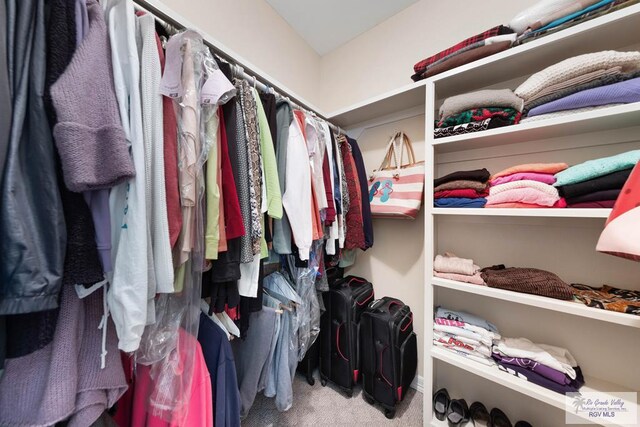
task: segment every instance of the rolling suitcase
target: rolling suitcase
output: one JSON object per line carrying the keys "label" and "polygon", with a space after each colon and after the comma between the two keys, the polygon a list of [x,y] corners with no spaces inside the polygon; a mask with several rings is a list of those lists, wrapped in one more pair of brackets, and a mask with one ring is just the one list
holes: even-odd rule
{"label": "rolling suitcase", "polygon": [[370,404],[379,403],[385,410],[385,416],[390,419],[395,416],[396,404],[403,399],[415,375],[417,366],[417,345],[416,336],[413,330],[413,316],[409,306],[396,298],[385,297],[370,304],[362,315],[360,323],[360,342],[363,397]]}
{"label": "rolling suitcase", "polygon": [[326,310],[321,319],[320,370],[322,386],[326,385],[327,381],[331,381],[337,385],[351,397],[353,393],[353,386],[358,381],[359,369],[358,331],[360,316],[370,302],[374,300],[374,292],[372,284],[366,280],[355,276],[348,276],[330,285],[330,290],[323,294]]}

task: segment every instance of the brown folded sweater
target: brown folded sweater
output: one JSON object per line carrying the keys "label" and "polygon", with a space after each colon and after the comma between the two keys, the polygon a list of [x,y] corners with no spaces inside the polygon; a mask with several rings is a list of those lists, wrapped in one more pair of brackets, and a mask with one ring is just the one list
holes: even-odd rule
{"label": "brown folded sweater", "polygon": [[564,300],[571,300],[573,297],[573,292],[571,287],[556,275],[548,271],[532,268],[520,268],[514,267],[506,268],[502,264],[482,269],[481,275],[487,286],[502,289],[554,298]]}

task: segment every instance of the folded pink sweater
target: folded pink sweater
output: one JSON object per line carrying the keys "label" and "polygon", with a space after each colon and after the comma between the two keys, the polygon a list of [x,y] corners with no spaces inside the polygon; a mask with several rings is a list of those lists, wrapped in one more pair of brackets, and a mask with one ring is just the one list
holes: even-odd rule
{"label": "folded pink sweater", "polygon": [[536,181],[552,185],[556,182],[556,178],[553,174],[533,172],[520,172],[496,178],[489,183],[493,186],[503,184],[509,182],[524,180],[529,180]]}
{"label": "folded pink sweater", "polygon": [[534,188],[516,188],[488,196],[486,205],[489,206],[497,204],[517,202],[522,203],[534,204],[552,207],[559,199],[559,195],[554,196]]}
{"label": "folded pink sweater", "polygon": [[497,178],[521,172],[535,172],[540,173],[555,174],[568,168],[568,165],[565,163],[533,163],[531,164],[524,164],[518,165],[508,168],[493,175],[491,178],[493,180]]}
{"label": "folded pink sweater", "polygon": [[484,281],[481,276],[481,272],[477,272],[472,275],[466,275],[454,273],[447,273],[439,272],[434,270],[434,276],[455,281],[469,283],[479,285],[485,285]]}
{"label": "folded pink sweater", "polygon": [[550,185],[538,181],[528,180],[522,180],[518,181],[514,181],[490,187],[489,195],[494,195],[506,191],[523,188],[532,188],[540,191],[554,197],[559,197],[557,188]]}

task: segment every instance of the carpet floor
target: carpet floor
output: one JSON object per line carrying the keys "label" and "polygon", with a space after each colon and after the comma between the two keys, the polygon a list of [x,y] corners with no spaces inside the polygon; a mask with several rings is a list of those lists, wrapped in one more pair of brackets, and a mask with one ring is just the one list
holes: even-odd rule
{"label": "carpet floor", "polygon": [[423,415],[422,394],[412,389],[408,391],[404,400],[398,405],[395,418],[389,421],[385,416],[383,410],[379,405],[372,406],[365,402],[361,394],[361,386],[356,386],[353,397],[349,398],[335,386],[330,383],[325,387],[321,387],[317,372],[315,386],[308,385],[304,376],[297,374],[293,385],[293,404],[291,410],[284,412],[279,412],[275,406],[274,400],[259,393],[246,419],[241,422],[243,427],[317,426],[379,426],[398,425],[414,427],[423,426]]}

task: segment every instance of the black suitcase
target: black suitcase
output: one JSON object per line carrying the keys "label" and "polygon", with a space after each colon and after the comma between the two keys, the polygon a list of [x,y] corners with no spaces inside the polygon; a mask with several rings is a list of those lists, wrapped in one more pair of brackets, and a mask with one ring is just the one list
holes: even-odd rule
{"label": "black suitcase", "polygon": [[361,368],[363,388],[363,397],[370,404],[379,403],[385,410],[385,416],[390,419],[395,416],[396,404],[403,399],[415,375],[417,366],[417,345],[416,336],[413,330],[413,316],[409,306],[397,299],[385,297],[370,304],[362,315],[360,323],[360,336]]}
{"label": "black suitcase", "polygon": [[328,380],[336,384],[351,397],[353,393],[353,385],[358,382],[359,368],[359,348],[358,331],[360,318],[362,313],[370,302],[374,300],[374,292],[372,284],[365,279],[353,276],[348,276],[330,285],[330,290],[323,294],[326,311],[321,318],[320,371],[322,385],[325,386]]}
{"label": "black suitcase", "polygon": [[306,379],[309,385],[313,386],[315,384],[315,380],[313,375],[315,370],[319,367],[320,347],[320,337],[318,337],[307,351],[303,360],[298,363],[297,370],[302,374],[306,376]]}

